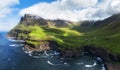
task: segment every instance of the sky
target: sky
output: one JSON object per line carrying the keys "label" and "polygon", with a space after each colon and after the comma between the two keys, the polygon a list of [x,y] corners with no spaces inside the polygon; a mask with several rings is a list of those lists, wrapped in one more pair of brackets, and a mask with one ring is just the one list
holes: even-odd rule
{"label": "sky", "polygon": [[24,16],[24,14],[31,14],[40,16],[45,19],[60,19],[72,21],[77,22],[77,21],[90,20],[102,20],[114,14],[120,13],[120,0],[3,0],[1,1],[0,2],[0,31],[8,31],[10,30],[19,23],[21,16]]}

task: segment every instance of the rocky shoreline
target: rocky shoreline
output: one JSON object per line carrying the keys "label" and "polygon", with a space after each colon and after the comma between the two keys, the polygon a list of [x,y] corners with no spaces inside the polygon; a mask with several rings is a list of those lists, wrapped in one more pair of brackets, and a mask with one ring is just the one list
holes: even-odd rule
{"label": "rocky shoreline", "polygon": [[119,54],[115,55],[111,53],[103,48],[94,46],[84,46],[84,51],[87,51],[89,54],[97,57],[97,56],[101,58],[103,61],[105,65],[106,69],[107,70],[120,70],[120,66],[119,62],[120,64],[120,59]]}
{"label": "rocky shoreline", "polygon": [[33,45],[26,42],[24,44],[26,45],[24,47],[26,51],[37,52],[49,50],[55,50],[59,52],[60,52],[61,57],[67,58],[65,57],[70,58],[78,57],[82,56],[86,51],[87,53],[88,54],[95,57],[100,57],[101,58],[103,63],[105,64],[106,70],[120,70],[120,62],[119,64],[120,60],[120,55],[119,54],[115,55],[106,50],[106,49],[92,45],[90,46],[87,45],[87,46],[78,47],[73,49],[68,48],[64,48],[64,50],[62,50],[59,48],[57,48],[58,46],[62,48],[62,46],[60,46],[57,42],[53,41],[41,41],[44,42],[44,43],[38,46],[37,47],[37,48]]}
{"label": "rocky shoreline", "polygon": [[[25,45],[25,49],[29,51],[34,51],[32,52],[37,51],[39,51],[52,50],[50,49],[59,51],[62,57],[69,57],[70,58],[79,57],[85,53],[83,52],[88,52],[86,53],[92,55],[90,56],[100,57],[101,58],[103,63],[105,64],[106,70],[120,70],[119,64],[120,66],[119,61],[120,63],[120,56],[118,55],[114,55],[112,54],[108,51],[103,48],[95,46],[87,46],[79,47],[74,49],[66,48],[63,50],[56,48],[58,45],[56,42],[50,41],[49,42],[47,46],[42,45],[44,46],[40,46],[38,47],[40,48],[33,48],[29,45],[27,44]],[[41,49],[40,47],[41,47],[43,48]],[[118,64],[115,63],[119,62],[118,63]]]}

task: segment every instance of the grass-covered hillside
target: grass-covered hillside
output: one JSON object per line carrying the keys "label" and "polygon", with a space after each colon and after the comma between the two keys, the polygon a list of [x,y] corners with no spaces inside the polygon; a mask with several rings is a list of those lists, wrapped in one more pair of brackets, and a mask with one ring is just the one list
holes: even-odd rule
{"label": "grass-covered hillside", "polygon": [[28,16],[23,17],[18,25],[8,33],[10,34],[8,35],[16,37],[18,39],[23,39],[28,43],[32,44],[36,46],[41,44],[40,40],[51,41],[55,41],[60,45],[63,47],[60,49],[68,48],[72,48],[72,49],[83,46],[89,45],[93,45],[97,47],[102,47],[115,54],[120,54],[120,24],[120,20],[117,19],[120,19],[120,15],[113,20],[110,19],[114,17],[113,16],[102,21],[97,22],[91,21],[93,22],[87,21],[89,22],[79,22],[75,23],[67,21],[58,20],[47,20],[37,17],[36,19],[35,15],[33,18],[32,16],[26,17]]}

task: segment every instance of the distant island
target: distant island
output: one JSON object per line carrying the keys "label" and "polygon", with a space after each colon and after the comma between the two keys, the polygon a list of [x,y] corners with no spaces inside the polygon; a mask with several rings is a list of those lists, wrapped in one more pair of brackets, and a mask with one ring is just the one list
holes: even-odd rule
{"label": "distant island", "polygon": [[110,17],[103,20],[96,21],[90,20],[92,21],[83,21],[75,22],[64,20],[59,20],[61,19],[55,20],[51,20],[45,19],[39,16],[29,14],[25,14],[21,19],[17,26],[15,26],[10,32],[9,31],[7,36],[19,40],[24,40],[25,42],[25,46],[24,46],[27,51],[37,52],[38,51],[52,50],[56,50],[60,52],[62,57],[71,57],[69,58],[77,57],[81,56],[83,52],[87,52],[94,56],[98,56],[102,58],[106,65],[108,69],[109,70],[120,70],[120,66],[119,68],[120,62],[120,14],[117,14],[113,15]]}

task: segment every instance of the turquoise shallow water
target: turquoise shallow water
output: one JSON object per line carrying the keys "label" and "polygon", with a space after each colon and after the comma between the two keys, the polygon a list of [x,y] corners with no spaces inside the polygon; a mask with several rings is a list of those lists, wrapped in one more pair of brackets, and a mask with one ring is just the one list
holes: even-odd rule
{"label": "turquoise shallow water", "polygon": [[37,52],[33,53],[25,51],[23,47],[24,45],[15,41],[11,40],[10,42],[9,40],[5,38],[5,34],[7,33],[3,32],[1,33],[0,34],[0,70],[105,70],[104,65],[105,64],[101,64],[103,63],[99,61],[94,57],[92,57],[88,55],[85,55],[79,58],[72,58],[74,59],[66,58],[62,58],[60,57],[58,52],[54,51],[50,50],[52,51]]}

